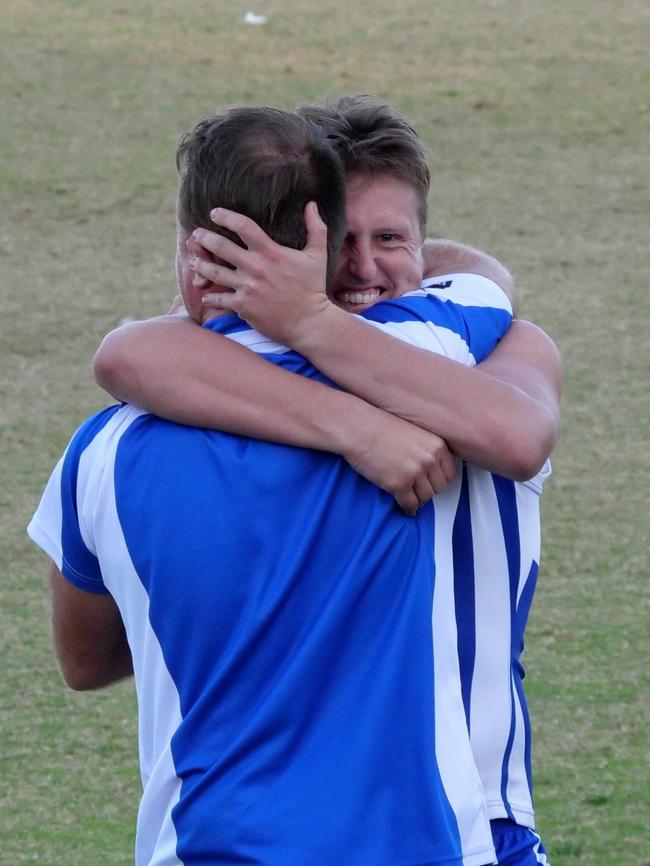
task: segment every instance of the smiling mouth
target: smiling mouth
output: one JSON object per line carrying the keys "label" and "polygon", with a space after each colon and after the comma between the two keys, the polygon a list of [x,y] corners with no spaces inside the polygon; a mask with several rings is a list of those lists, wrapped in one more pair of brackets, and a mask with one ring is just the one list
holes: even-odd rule
{"label": "smiling mouth", "polygon": [[354,306],[361,305],[369,305],[374,303],[379,300],[384,291],[382,288],[375,287],[362,290],[343,290],[336,292],[335,298],[338,303]]}

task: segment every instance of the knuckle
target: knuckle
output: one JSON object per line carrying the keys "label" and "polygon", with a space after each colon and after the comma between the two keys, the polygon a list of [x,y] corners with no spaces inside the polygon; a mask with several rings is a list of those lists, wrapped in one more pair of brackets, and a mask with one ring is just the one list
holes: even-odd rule
{"label": "knuckle", "polygon": [[209,262],[210,264],[214,265],[215,263],[210,254],[220,257],[222,251],[223,239],[221,235],[214,234],[213,236],[208,236],[205,241],[204,245],[205,249],[203,251],[203,261]]}
{"label": "knuckle", "polygon": [[237,234],[241,234],[241,232],[245,232],[248,221],[246,217],[240,214],[237,214],[230,217],[229,224],[229,228]]}

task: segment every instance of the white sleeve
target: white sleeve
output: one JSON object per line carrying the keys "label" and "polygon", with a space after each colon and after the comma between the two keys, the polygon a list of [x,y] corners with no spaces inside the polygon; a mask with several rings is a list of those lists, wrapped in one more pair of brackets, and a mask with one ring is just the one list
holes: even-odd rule
{"label": "white sleeve", "polygon": [[490,279],[474,274],[453,274],[425,280],[421,289],[379,304],[365,311],[361,318],[386,333],[416,347],[441,354],[464,365],[473,366],[488,355],[509,327],[512,319],[512,309],[509,299],[500,287]]}
{"label": "white sleeve", "polygon": [[462,306],[485,307],[504,310],[512,314],[512,306],[510,300],[502,288],[492,280],[481,275],[466,273],[456,273],[439,276],[431,277],[424,280],[419,291],[411,294],[417,294],[421,292],[439,297],[443,300],[451,301]]}
{"label": "white sleeve", "polygon": [[62,540],[61,478],[64,458],[62,457],[55,468],[46,486],[37,509],[27,528],[27,532],[32,541],[50,557],[61,572],[63,555]]}

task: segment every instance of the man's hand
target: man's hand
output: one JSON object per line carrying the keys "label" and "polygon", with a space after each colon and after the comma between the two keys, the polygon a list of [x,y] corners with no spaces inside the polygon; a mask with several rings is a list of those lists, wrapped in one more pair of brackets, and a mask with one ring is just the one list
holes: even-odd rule
{"label": "man's hand", "polygon": [[[204,304],[234,312],[269,338],[292,346],[305,322],[334,308],[326,296],[325,287],[327,252],[327,229],[320,217],[315,203],[311,202],[305,207],[305,224],[307,232],[307,246],[301,251],[277,245],[256,223],[244,216],[219,208],[212,211],[211,216],[214,222],[238,235],[248,248],[243,248],[227,238],[204,229],[195,229],[191,239],[192,245],[199,244],[218,261],[209,261],[205,256],[193,255],[191,261],[199,287],[206,280],[213,284],[204,296]],[[227,262],[231,267],[218,262]]]}
{"label": "man's hand", "polygon": [[342,449],[342,455],[352,467],[367,479],[394,496],[398,504],[407,514],[412,515],[435,495],[442,492],[456,475],[456,461],[446,444],[441,438],[415,425],[372,407],[368,407],[367,419],[363,419],[364,434],[356,437]]}

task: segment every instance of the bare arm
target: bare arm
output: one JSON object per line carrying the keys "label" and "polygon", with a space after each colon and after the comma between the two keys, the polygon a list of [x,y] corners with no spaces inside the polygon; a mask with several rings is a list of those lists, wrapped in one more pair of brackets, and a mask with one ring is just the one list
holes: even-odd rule
{"label": "bare arm", "polygon": [[547,438],[540,446],[539,463],[543,462],[558,441],[560,428],[559,406],[562,393],[563,377],[563,367],[560,355],[554,343],[542,329],[531,323],[523,320],[516,320],[492,354],[478,366],[477,371],[486,374],[519,390],[532,402],[531,409]]}
{"label": "bare arm", "polygon": [[51,562],[52,627],[55,650],[63,676],[67,685],[76,690],[98,689],[133,674],[132,659],[120,613],[111,595],[98,595],[80,590],[65,579],[56,566]]}
{"label": "bare arm", "polygon": [[468,460],[517,481],[530,478],[539,470],[555,445],[558,436],[561,365],[556,348],[547,336],[529,323],[517,322],[488,359],[474,370],[441,356],[405,344],[332,307],[318,319],[311,319],[303,331],[296,331],[290,342],[338,383],[384,409],[443,436],[453,451]]}
{"label": "bare arm", "polygon": [[318,382],[294,375],[270,363],[234,341],[199,327],[189,319],[168,316],[122,326],[105,337],[94,358],[94,374],[98,384],[118,399],[137,404],[157,415],[188,425],[210,427],[300,447],[343,453],[348,446],[354,417],[366,411],[362,400]]}
{"label": "bare arm", "polygon": [[[265,334],[293,346],[341,386],[385,410],[441,435],[459,456],[519,481],[532,476],[541,467],[557,437],[559,390],[553,383],[561,377],[558,355],[547,337],[544,363],[537,370],[538,354],[522,347],[520,339],[510,350],[506,341],[498,357],[499,367],[468,368],[444,357],[402,343],[336,308],[318,287],[323,266],[325,225],[306,211],[310,241],[305,251],[288,250],[273,243],[255,224],[242,216],[219,210],[218,221],[243,237],[249,249],[243,250],[221,236],[199,229],[198,238],[214,255],[237,266],[235,271],[204,261],[196,264],[202,276],[232,290],[211,295],[213,302],[235,311]],[[548,377],[547,391],[555,396],[554,410],[539,400],[535,386],[528,393],[528,381],[537,382],[539,376]],[[514,357],[513,381],[505,368],[510,357]]]}
{"label": "bare arm", "polygon": [[175,316],[162,318],[128,324],[106,336],[96,355],[94,369],[98,383],[120,400],[131,401],[154,413],[180,423],[213,428],[297,446],[339,453],[363,476],[393,495],[406,513],[414,513],[418,506],[443,490],[455,474],[455,462],[442,438],[381,410],[355,396],[310,379],[287,372],[228,339]]}

